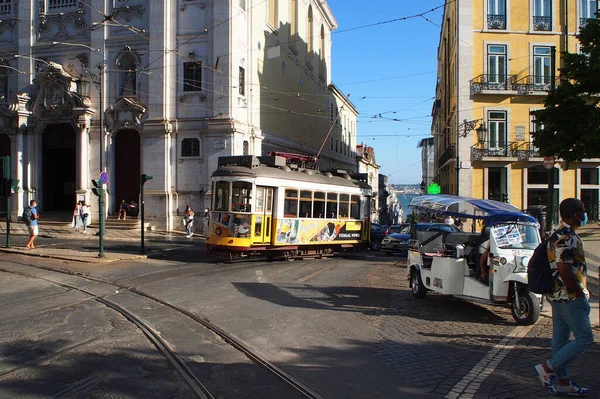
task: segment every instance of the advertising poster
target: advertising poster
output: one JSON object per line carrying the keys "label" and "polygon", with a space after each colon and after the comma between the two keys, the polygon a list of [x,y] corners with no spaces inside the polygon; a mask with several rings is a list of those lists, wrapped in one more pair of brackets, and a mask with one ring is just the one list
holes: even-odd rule
{"label": "advertising poster", "polygon": [[318,220],[282,219],[278,221],[276,233],[276,244],[306,244],[322,242],[345,241],[359,241],[361,237],[362,222],[338,220]]}

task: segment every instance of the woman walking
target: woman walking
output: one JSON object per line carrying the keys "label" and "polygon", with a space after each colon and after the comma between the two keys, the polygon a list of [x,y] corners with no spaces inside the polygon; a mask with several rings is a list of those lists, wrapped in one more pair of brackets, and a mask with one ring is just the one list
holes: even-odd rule
{"label": "woman walking", "polygon": [[81,202],[77,202],[75,207],[73,211],[73,215],[72,226],[78,233],[83,226],[83,222],[81,216]]}
{"label": "woman walking", "polygon": [[194,212],[191,206],[188,204],[185,209],[184,224],[188,234],[187,233],[186,238],[190,238],[194,235],[193,230],[193,224]]}

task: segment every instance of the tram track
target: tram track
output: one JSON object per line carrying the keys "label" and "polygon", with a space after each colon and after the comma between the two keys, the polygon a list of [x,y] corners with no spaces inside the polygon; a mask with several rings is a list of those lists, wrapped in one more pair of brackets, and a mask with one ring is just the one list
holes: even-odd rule
{"label": "tram track", "polygon": [[[242,342],[211,322],[205,317],[196,314],[142,291],[137,287],[120,285],[110,281],[85,275],[81,273],[53,269],[41,266],[26,265],[28,267],[43,270],[58,274],[71,276],[82,279],[112,286],[109,292],[115,292],[112,287],[117,287],[116,293],[126,291],[137,296],[159,304],[176,312],[194,321],[221,338],[230,346],[240,352],[247,358],[267,371],[303,397],[318,399],[323,399],[320,395],[291,375],[287,373],[251,349]],[[135,314],[117,303],[106,298],[109,294],[103,295],[95,294],[77,286],[30,273],[23,270],[15,271],[0,266],[0,271],[42,280],[60,287],[80,292],[88,296],[87,300],[92,299],[97,301],[120,314],[137,327],[178,372],[190,387],[198,398],[214,398],[210,391],[194,374],[185,361],[155,329]],[[79,386],[88,387],[91,383],[85,380],[80,384],[75,384],[74,390]],[[36,363],[33,361],[21,366],[26,367]],[[56,397],[65,397],[64,394],[58,393]],[[40,359],[39,362],[48,361],[45,359]],[[72,391],[64,391],[70,395]]]}

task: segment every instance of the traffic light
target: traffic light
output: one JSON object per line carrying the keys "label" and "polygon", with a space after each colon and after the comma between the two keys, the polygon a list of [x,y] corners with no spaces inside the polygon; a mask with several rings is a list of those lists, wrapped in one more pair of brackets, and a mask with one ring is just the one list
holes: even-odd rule
{"label": "traffic light", "polygon": [[18,185],[20,181],[19,179],[13,178],[11,180],[11,184],[9,194],[10,195],[14,194],[18,192]]}
{"label": "traffic light", "polygon": [[152,180],[153,178],[153,176],[152,175],[142,174],[141,177],[141,184],[144,185],[148,180]]}
{"label": "traffic light", "polygon": [[92,180],[92,183],[94,187],[92,189],[93,194],[99,197],[102,197],[104,194],[104,189],[102,188],[102,184],[101,180]]}

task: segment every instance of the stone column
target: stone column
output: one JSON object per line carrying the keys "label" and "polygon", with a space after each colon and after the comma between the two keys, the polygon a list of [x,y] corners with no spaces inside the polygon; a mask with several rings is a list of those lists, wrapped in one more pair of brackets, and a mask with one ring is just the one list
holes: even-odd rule
{"label": "stone column", "polygon": [[26,177],[24,173],[24,133],[26,130],[26,128],[19,128],[17,131],[15,143],[15,149],[14,154],[16,155],[16,159],[13,163],[13,167],[15,167],[15,175],[18,180],[19,178],[18,191],[13,197],[14,199],[12,204],[13,210],[17,210],[17,215],[20,215],[20,211],[24,208],[24,191],[23,189]]}
{"label": "stone column", "polygon": [[89,157],[90,153],[89,137],[90,119],[84,119],[80,118],[77,122],[76,127],[77,131],[76,144],[76,156],[77,162],[76,181],[77,179],[76,188],[76,200],[80,200],[83,199],[89,202],[89,196],[90,178],[89,165],[90,161]]}

